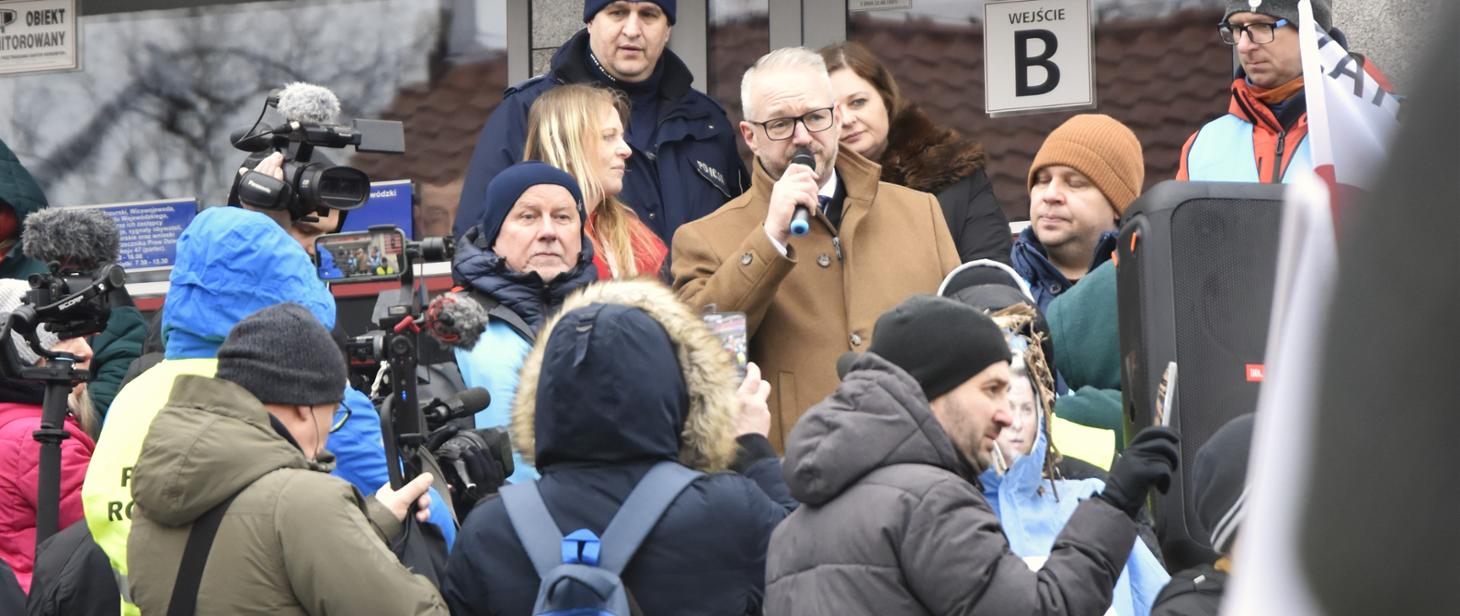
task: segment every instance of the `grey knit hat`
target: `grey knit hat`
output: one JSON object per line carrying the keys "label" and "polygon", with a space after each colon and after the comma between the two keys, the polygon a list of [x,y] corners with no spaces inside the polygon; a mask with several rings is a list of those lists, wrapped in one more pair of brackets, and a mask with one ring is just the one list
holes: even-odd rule
{"label": "grey knit hat", "polygon": [[1246,482],[1255,416],[1249,412],[1231,420],[1216,431],[1198,451],[1191,470],[1198,529],[1208,540],[1210,546],[1220,554],[1230,553],[1237,530],[1245,516],[1245,501],[1248,495]]}
{"label": "grey knit hat", "polygon": [[[25,295],[32,288],[26,281],[15,279],[0,279],[0,320],[7,319],[11,313],[21,306]],[[12,331],[11,340],[19,358],[23,363],[34,366],[40,358],[31,348],[22,335]],[[42,325],[37,328],[37,336],[43,347],[49,349],[53,347],[59,342],[59,338]]]}
{"label": "grey knit hat", "polygon": [[[1228,0],[1226,9],[1223,16],[1223,24],[1234,14],[1244,12],[1253,12],[1280,18],[1286,19],[1296,28],[1300,22],[1298,6],[1300,0]],[[1332,29],[1332,13],[1330,0],[1312,0],[1314,18],[1325,31]]]}
{"label": "grey knit hat", "polygon": [[343,354],[328,330],[304,307],[291,303],[281,303],[257,311],[235,325],[219,349],[216,377],[236,383],[265,404],[311,405],[341,402],[347,381],[347,368]]}

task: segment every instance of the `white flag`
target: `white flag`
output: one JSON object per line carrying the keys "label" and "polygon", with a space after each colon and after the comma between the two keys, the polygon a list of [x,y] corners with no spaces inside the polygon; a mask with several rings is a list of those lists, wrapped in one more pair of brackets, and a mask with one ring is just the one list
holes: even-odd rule
{"label": "white flag", "polygon": [[1286,192],[1274,300],[1265,355],[1267,370],[1259,396],[1248,478],[1249,495],[1234,554],[1232,582],[1223,604],[1223,616],[1266,614],[1309,616],[1321,613],[1299,565],[1299,533],[1312,447],[1310,430],[1316,413],[1318,376],[1322,368],[1321,349],[1339,266],[1334,216],[1353,191],[1369,187],[1386,156],[1389,139],[1396,132],[1399,103],[1381,76],[1373,75],[1314,22],[1310,0],[1301,0],[1299,27],[1314,174],[1292,183]]}
{"label": "white flag", "polygon": [[1313,20],[1309,0],[1300,1],[1300,43],[1309,127],[1310,148],[1315,172],[1328,183],[1335,212],[1340,204],[1353,198],[1354,190],[1367,188],[1386,156],[1389,139],[1397,131],[1400,102],[1385,78],[1368,62],[1352,55]]}

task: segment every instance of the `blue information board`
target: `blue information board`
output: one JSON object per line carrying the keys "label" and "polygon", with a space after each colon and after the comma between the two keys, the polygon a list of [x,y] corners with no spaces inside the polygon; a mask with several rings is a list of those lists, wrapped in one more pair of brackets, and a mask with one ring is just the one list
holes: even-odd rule
{"label": "blue information board", "polygon": [[161,269],[174,266],[178,237],[197,214],[198,206],[196,199],[190,198],[97,205],[79,207],[98,209],[111,216],[118,228],[120,236],[119,264],[129,272]]}
{"label": "blue information board", "polygon": [[349,212],[340,232],[351,232],[364,231],[375,225],[393,225],[403,230],[407,238],[413,238],[413,188],[411,180],[395,180],[389,181],[371,182],[371,196],[363,206]]}

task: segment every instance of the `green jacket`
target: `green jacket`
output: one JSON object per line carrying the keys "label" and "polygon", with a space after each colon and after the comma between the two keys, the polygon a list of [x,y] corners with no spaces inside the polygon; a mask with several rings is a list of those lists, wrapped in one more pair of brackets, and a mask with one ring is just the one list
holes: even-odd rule
{"label": "green jacket", "polygon": [[1115,431],[1117,451],[1123,450],[1122,399],[1117,301],[1116,270],[1114,262],[1108,260],[1053,300],[1046,314],[1053,342],[1055,367],[1064,379],[1071,392],[1056,399],[1054,411],[1057,416],[1076,423]]}
{"label": "green jacket", "polygon": [[[49,205],[39,185],[4,142],[0,140],[0,200],[8,204],[14,209],[22,227],[28,216]],[[16,240],[9,247],[0,251],[0,278],[26,279],[30,274],[47,271],[45,264],[23,255],[20,243],[17,238],[0,238],[0,243],[10,239]]]}
{"label": "green jacket", "polygon": [[339,614],[448,614],[441,596],[426,578],[410,573],[385,544],[400,534],[403,526],[373,498],[365,499],[349,483],[326,474],[331,458],[313,463],[275,428],[263,406],[247,392],[230,381],[187,375],[178,377],[167,405],[152,422],[131,480],[136,509],[127,549],[132,598],[145,614],[166,614],[182,554],[194,521],[232,494],[238,494],[220,524],[201,582],[196,612],[203,614],[265,614],[272,616]]}
{"label": "green jacket", "polygon": [[113,295],[113,305],[105,330],[93,337],[90,342],[93,352],[92,364],[95,375],[86,387],[96,412],[104,419],[125,375],[133,361],[140,357],[148,328],[148,321],[133,304],[129,295],[124,290]]}

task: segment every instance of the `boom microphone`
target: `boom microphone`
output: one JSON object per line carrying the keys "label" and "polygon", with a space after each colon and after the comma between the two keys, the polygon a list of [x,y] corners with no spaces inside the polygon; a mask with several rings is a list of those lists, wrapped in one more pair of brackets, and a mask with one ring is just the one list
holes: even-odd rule
{"label": "boom microphone", "polygon": [[50,207],[41,210],[27,217],[22,235],[22,251],[28,257],[46,263],[58,262],[64,271],[91,271],[104,264],[115,263],[119,255],[119,230],[110,216],[97,209]]}
{"label": "boom microphone", "polygon": [[439,425],[459,418],[470,417],[490,406],[491,396],[486,389],[479,387],[473,387],[463,390],[453,397],[443,400],[436,399],[425,405],[422,411],[428,424]]}
{"label": "boom microphone", "polygon": [[295,82],[288,85],[279,92],[277,108],[287,121],[307,123],[330,124],[334,122],[340,111],[339,98],[330,90],[322,86],[301,82]]}
{"label": "boom microphone", "polygon": [[300,82],[293,82],[269,96],[269,101],[285,118],[285,123],[277,128],[252,133],[253,127],[236,131],[230,135],[230,142],[238,149],[250,152],[264,151],[272,146],[275,132],[288,132],[290,124],[294,122],[320,124],[332,124],[340,112],[339,98],[330,90],[322,86]]}
{"label": "boom microphone", "polygon": [[426,328],[429,335],[444,344],[468,351],[474,347],[487,324],[487,313],[478,302],[465,293],[460,292],[444,293],[432,300],[426,311]]}
{"label": "boom microphone", "polygon": [[[795,208],[789,228],[792,235],[797,236],[804,236],[810,231],[809,219],[810,215],[809,209],[804,205],[798,204]],[[789,164],[795,165],[797,164],[804,165],[815,171],[815,158],[809,148],[802,146],[795,150]]]}

